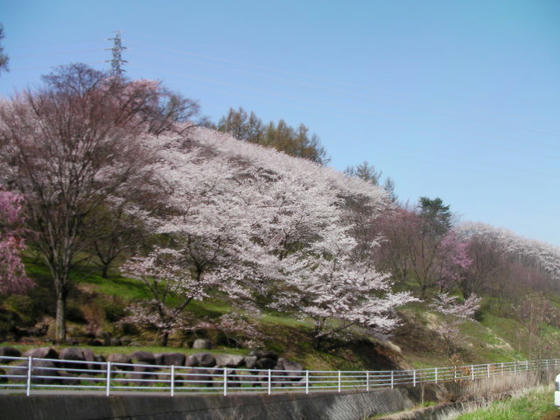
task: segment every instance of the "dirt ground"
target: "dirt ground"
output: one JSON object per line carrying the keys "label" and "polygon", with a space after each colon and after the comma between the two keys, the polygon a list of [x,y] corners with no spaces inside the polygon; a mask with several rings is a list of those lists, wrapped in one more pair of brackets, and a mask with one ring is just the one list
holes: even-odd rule
{"label": "dirt ground", "polygon": [[560,419],[560,410],[555,411],[551,412],[550,412],[545,415],[540,419],[542,420],[551,420]]}

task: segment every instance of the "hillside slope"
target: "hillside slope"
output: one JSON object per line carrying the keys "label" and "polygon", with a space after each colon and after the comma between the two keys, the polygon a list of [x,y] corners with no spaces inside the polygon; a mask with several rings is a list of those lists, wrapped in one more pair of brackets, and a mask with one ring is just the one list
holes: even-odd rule
{"label": "hillside slope", "polygon": [[[246,353],[255,348],[269,349],[302,363],[309,368],[342,369],[377,369],[413,366],[417,367],[559,356],[555,349],[560,348],[560,296],[556,289],[538,289],[524,300],[533,306],[524,306],[511,294],[480,290],[482,305],[474,320],[464,320],[436,313],[428,299],[388,310],[399,325],[389,333],[377,331],[365,322],[355,322],[316,345],[318,313],[327,327],[336,330],[347,321],[344,308],[363,304],[361,295],[352,301],[335,294],[317,304],[317,291],[324,293],[325,285],[343,289],[354,276],[386,281],[387,275],[355,268],[360,264],[371,264],[373,256],[352,261],[349,249],[358,246],[367,251],[384,245],[384,240],[367,231],[379,215],[395,207],[384,190],[372,184],[302,159],[293,158],[273,150],[237,140],[226,134],[194,126],[185,136],[148,137],[143,141],[157,149],[158,159],[153,169],[163,181],[170,194],[166,205],[172,209],[164,217],[145,214],[142,208],[130,209],[137,215],[142,215],[158,240],[183,235],[198,242],[193,262],[209,249],[227,263],[207,272],[209,286],[186,307],[179,324],[173,324],[168,346],[188,352],[195,338],[210,337],[217,351]],[[95,257],[84,253],[85,261],[71,272],[74,288],[70,291],[68,314],[70,343],[100,347],[97,352],[130,351],[129,346],[155,348],[161,329],[156,325],[140,325],[130,320],[131,308],[149,308],[153,297],[146,277],[125,267],[117,269],[130,255],[122,255],[107,279],[99,275]],[[27,296],[12,295],[0,297],[0,340],[24,347],[42,344],[53,339],[54,296],[49,272],[30,248],[26,258],[27,271],[37,285]],[[531,266],[536,264],[554,277],[559,273],[560,261],[558,250],[545,244],[509,239],[514,236],[489,234],[509,253],[526,255]],[[175,288],[166,304],[177,306],[181,300],[181,292]],[[231,241],[231,248],[214,248],[222,240]],[[457,230],[467,238],[474,236],[473,229]],[[332,263],[338,259],[348,264],[342,271]],[[377,290],[377,295],[390,294],[383,284]],[[244,258],[231,258],[242,249]],[[534,308],[546,308],[547,316],[540,312]],[[300,296],[289,301],[296,289]],[[327,275],[316,268],[323,264]],[[371,316],[380,314],[369,308]]]}

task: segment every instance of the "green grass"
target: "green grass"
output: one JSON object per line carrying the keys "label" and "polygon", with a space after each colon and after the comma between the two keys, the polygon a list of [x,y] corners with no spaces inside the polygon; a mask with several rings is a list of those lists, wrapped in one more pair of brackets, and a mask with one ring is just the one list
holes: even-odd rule
{"label": "green grass", "polygon": [[286,327],[297,328],[304,328],[311,329],[314,323],[310,320],[304,319],[298,319],[292,316],[275,312],[267,312],[261,316],[260,321],[265,324],[277,325],[281,325]]}
{"label": "green grass", "polygon": [[[515,318],[515,309],[507,299],[485,297],[479,322],[468,321],[461,324],[459,338],[456,343],[458,359],[451,360],[438,330],[447,318],[430,310],[426,301],[407,304],[401,311],[406,319],[404,330],[389,340],[402,348],[402,354],[397,355],[387,348],[377,347],[381,354],[399,361],[401,365],[422,368],[450,365],[455,362],[461,364],[523,360],[537,355],[528,354],[526,328],[523,322]],[[86,328],[92,320],[100,320],[100,328],[116,337],[122,333],[141,347],[91,347],[94,352],[102,354],[117,352],[126,353],[141,349],[154,352],[177,351],[189,354],[196,351],[184,348],[166,348],[150,345],[157,342],[157,331],[133,331],[121,332],[116,322],[124,316],[126,307],[132,302],[142,302],[150,299],[150,292],[142,281],[114,274],[107,279],[101,277],[100,270],[89,261],[75,268],[71,274],[75,287],[68,298],[68,325],[72,328],[72,337],[85,337]],[[300,318],[293,314],[265,310],[257,315],[246,313],[264,337],[264,347],[294,360],[300,361],[311,369],[367,369],[378,365],[378,360],[365,353],[374,353],[373,345],[364,350],[363,346],[350,342],[367,341],[370,337],[364,330],[356,329],[352,331],[352,337],[334,349],[319,351],[312,346],[313,320]],[[52,282],[48,268],[30,254],[25,259],[27,272],[38,284],[28,297],[7,297],[0,301],[0,326],[11,326],[15,321],[29,328],[46,316],[52,321],[54,314],[54,298]],[[212,297],[203,301],[192,301],[185,310],[194,320],[203,319],[213,320],[234,310],[233,303],[223,294],[215,293]],[[541,330],[542,341],[551,349],[548,354],[542,354],[537,357],[559,357],[555,350],[560,348],[560,329],[544,324]],[[213,352],[244,353],[248,350],[217,348]],[[177,347],[187,339],[178,335],[169,342]],[[206,333],[218,342],[219,333],[211,329]],[[560,296],[550,296],[554,306],[560,305]],[[180,297],[172,297],[172,305],[180,302]],[[35,346],[43,345],[38,340]],[[1,312],[5,310],[3,320]]]}
{"label": "green grass", "polygon": [[[221,354],[225,353],[229,354],[248,355],[249,349],[231,348],[221,346],[216,348],[202,350],[179,347],[147,346],[96,346],[80,345],[76,347],[91,349],[96,354],[108,356],[107,355],[115,353],[129,354],[138,351],[145,351],[153,353],[167,353],[174,352],[183,353],[187,355],[206,352],[214,354]],[[0,347],[5,346],[13,347],[23,352],[30,349],[38,347],[37,345],[21,344],[5,342],[0,344]],[[58,352],[67,347],[75,347],[77,346],[65,345],[54,345],[50,347],[55,348]]]}
{"label": "green grass", "polygon": [[139,280],[123,277],[110,277],[109,279],[105,279],[98,275],[92,274],[77,279],[77,284],[82,284],[96,285],[95,290],[100,293],[111,296],[117,296],[129,300],[149,299],[149,292],[143,283]]}
{"label": "green grass", "polygon": [[513,420],[526,420],[541,419],[545,414],[557,411],[554,402],[553,392],[548,387],[538,389],[530,392],[526,395],[508,400],[494,402],[485,408],[461,415],[456,419],[465,420]]}

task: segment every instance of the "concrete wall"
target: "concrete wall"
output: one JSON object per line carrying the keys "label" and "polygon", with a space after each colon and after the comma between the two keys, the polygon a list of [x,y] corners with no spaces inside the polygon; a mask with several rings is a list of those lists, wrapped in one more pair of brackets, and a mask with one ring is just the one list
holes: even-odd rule
{"label": "concrete wall", "polygon": [[0,419],[11,420],[21,419],[30,420],[70,419],[91,420],[105,419],[134,420],[265,420],[291,419],[295,420],[312,419],[354,420],[377,414],[397,411],[411,408],[413,404],[406,390],[394,390],[387,389],[370,392],[338,393],[291,394],[279,395],[232,395],[227,397],[217,396],[179,395],[172,398],[168,396],[151,394],[135,395],[119,395],[111,396],[75,394],[69,395],[44,394],[27,397],[23,395],[0,395]]}

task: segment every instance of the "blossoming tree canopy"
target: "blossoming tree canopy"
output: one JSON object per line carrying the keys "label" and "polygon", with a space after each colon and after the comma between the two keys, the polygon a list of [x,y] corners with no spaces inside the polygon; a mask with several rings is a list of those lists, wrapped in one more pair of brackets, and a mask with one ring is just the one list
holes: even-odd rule
{"label": "blossoming tree canopy", "polygon": [[23,201],[23,197],[18,194],[0,189],[0,293],[13,293],[22,292],[33,285],[32,281],[26,276],[24,264],[21,259],[21,253],[24,249],[23,230],[24,219],[22,209]]}
{"label": "blossoming tree canopy", "polygon": [[[328,316],[343,319],[347,325],[363,325],[388,330],[396,325],[393,308],[410,300],[408,294],[391,294],[388,276],[378,273],[372,265],[357,258],[356,241],[352,235],[352,218],[347,217],[346,197],[360,197],[368,203],[374,215],[387,205],[388,196],[382,189],[304,160],[293,158],[272,150],[235,140],[229,136],[206,129],[194,129],[186,136],[163,136],[149,140],[158,156],[151,170],[164,181],[169,193],[164,210],[150,217],[148,224],[158,236],[168,239],[173,248],[173,259],[184,272],[182,277],[171,277],[183,285],[182,294],[197,300],[210,290],[221,290],[242,304],[247,304],[260,295],[270,307],[303,311],[304,315],[321,320]],[[154,260],[154,254],[135,257],[135,264],[142,265]],[[163,277],[154,272],[150,278]]]}
{"label": "blossoming tree canopy", "polygon": [[560,247],[543,242],[527,239],[505,229],[496,228],[492,226],[480,223],[464,223],[456,228],[458,235],[464,238],[483,238],[497,244],[504,254],[523,260],[527,263],[546,273],[556,280],[560,280]]}

